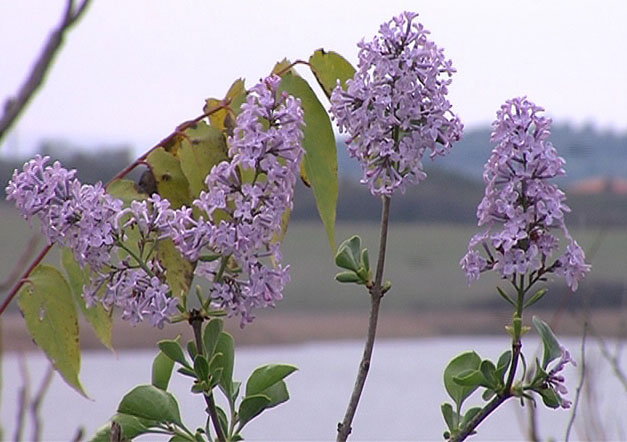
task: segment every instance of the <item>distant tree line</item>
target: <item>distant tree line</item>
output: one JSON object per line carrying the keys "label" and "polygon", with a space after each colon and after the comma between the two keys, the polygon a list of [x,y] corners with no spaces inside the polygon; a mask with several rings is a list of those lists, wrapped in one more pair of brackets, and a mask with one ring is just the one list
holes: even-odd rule
{"label": "distant tree line", "polygon": [[[463,140],[456,144],[450,154],[432,163],[427,158],[424,164],[429,178],[401,195],[395,196],[391,209],[393,220],[403,222],[417,221],[426,222],[443,222],[476,225],[476,209],[483,195],[484,186],[481,180],[484,164],[491,152],[491,145],[489,141],[490,130],[486,128],[466,132]],[[552,142],[567,162],[568,179],[562,183],[567,193],[567,202],[575,214],[569,220],[570,226],[627,226],[627,196],[614,194],[608,191],[592,195],[578,195],[568,191],[568,186],[577,181],[592,176],[627,177],[627,136],[606,132],[600,132],[590,127],[575,129],[565,126],[556,126],[553,131]],[[81,149],[61,141],[47,141],[42,143],[38,150],[42,154],[61,160],[66,167],[77,169],[78,177],[84,182],[107,181],[134,160],[130,146],[97,146],[87,149]],[[337,219],[341,221],[379,221],[380,202],[378,198],[372,197],[366,187],[359,184],[361,172],[357,163],[348,157],[344,143],[340,140],[338,144],[338,160],[341,179]],[[315,202],[311,191],[300,182],[296,189],[295,207],[292,215],[293,219],[306,220],[317,218]],[[16,168],[21,169],[25,159],[0,158],[0,184],[3,189]],[[141,171],[137,171],[131,178],[138,180]]]}

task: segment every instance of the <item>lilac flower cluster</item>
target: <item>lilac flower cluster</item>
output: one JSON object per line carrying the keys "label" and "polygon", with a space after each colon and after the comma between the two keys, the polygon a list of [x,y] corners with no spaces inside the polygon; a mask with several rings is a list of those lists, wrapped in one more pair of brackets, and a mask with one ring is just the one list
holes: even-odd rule
{"label": "lilac flower cluster", "polygon": [[[163,274],[160,279],[147,267],[143,270],[138,263],[128,258],[117,264],[113,264],[121,242],[126,238],[125,229],[131,228],[133,223],[139,226],[142,238],[149,236],[145,228],[148,219],[146,202],[136,204],[143,204],[144,211],[131,209],[122,210],[123,202],[107,193],[100,182],[95,185],[82,184],[75,177],[75,171],[64,169],[58,161],[47,167],[48,158],[38,155],[24,165],[22,172],[15,171],[6,189],[8,200],[14,200],[23,217],[32,222],[33,218],[39,219],[42,232],[50,245],[54,243],[72,250],[76,260],[82,268],[88,266],[91,270],[91,285],[84,287],[83,295],[88,305],[92,306],[101,301],[108,308],[115,306],[122,309],[124,317],[136,323],[146,315],[150,316],[151,324],[161,327],[168,316],[176,310],[176,300],[167,296],[168,288],[163,282]],[[128,214],[132,217],[121,226],[120,220]],[[155,206],[163,203],[157,198],[148,202]],[[100,289],[104,286],[104,295],[100,295]]]}
{"label": "lilac flower cluster", "polygon": [[463,126],[458,116],[452,112],[450,103],[446,97],[454,69],[450,60],[445,59],[443,51],[427,38],[429,33],[420,23],[414,21],[418,14],[405,12],[379,28],[381,34],[370,42],[360,41],[358,70],[353,79],[347,81],[347,89],[337,86],[331,95],[331,111],[342,132],[347,132],[350,136],[347,142],[349,154],[361,163],[363,174],[362,183],[367,184],[373,195],[391,195],[397,188],[403,193],[407,183],[415,184],[426,177],[422,164],[422,157],[427,149],[431,149],[431,158],[446,154],[454,142],[461,138]]}
{"label": "lilac flower cluster", "polygon": [[[289,278],[289,266],[282,267],[279,243],[274,241],[281,233],[283,215],[293,206],[293,189],[298,176],[303,153],[302,140],[303,113],[299,100],[278,91],[280,77],[270,76],[252,88],[237,118],[234,134],[229,140],[229,160],[214,166],[206,180],[208,191],[203,191],[193,204],[207,215],[194,220],[192,208],[175,210],[168,234],[184,256],[193,261],[199,260],[195,273],[212,281],[211,298],[215,307],[225,309],[230,315],[239,314],[243,325],[253,319],[252,309],[272,305],[282,298],[282,290]],[[214,260],[202,260],[203,256],[221,257]]]}
{"label": "lilac flower cluster", "polygon": [[[483,178],[486,184],[485,195],[477,209],[478,226],[487,226],[486,230],[474,236],[470,242],[468,252],[462,259],[460,263],[467,276],[469,283],[479,278],[481,272],[494,269],[504,278],[512,279],[517,275],[529,275],[530,285],[549,272],[563,275],[569,287],[574,291],[591,267],[585,263],[584,252],[566,229],[563,213],[571,211],[565,204],[565,195],[551,179],[564,174],[564,161],[549,141],[551,119],[539,114],[544,110],[523,97],[509,100],[498,111],[491,139],[496,145],[485,167]],[[555,228],[561,230],[569,242],[565,252],[555,262],[550,262],[550,257],[559,247],[558,239],[552,232]],[[485,255],[475,249],[480,245]],[[495,229],[496,224],[503,227],[499,230]]]}
{"label": "lilac flower cluster", "polygon": [[546,384],[555,391],[559,399],[560,406],[563,408],[570,408],[572,402],[563,397],[569,392],[564,384],[565,380],[563,375],[559,374],[565,367],[569,363],[576,367],[575,361],[571,357],[567,349],[561,347],[562,354],[559,360],[551,370],[547,373]]}

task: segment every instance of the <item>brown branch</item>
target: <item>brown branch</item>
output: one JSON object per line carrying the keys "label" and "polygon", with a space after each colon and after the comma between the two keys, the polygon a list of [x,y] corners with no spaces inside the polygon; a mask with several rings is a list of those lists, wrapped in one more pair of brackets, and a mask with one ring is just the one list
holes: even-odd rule
{"label": "brown branch", "polygon": [[343,421],[337,426],[337,441],[346,441],[352,430],[352,423],[365,383],[370,366],[373,349],[376,335],[376,330],[381,300],[383,296],[383,273],[387,240],[390,206],[390,197],[384,195],[381,220],[380,242],[378,259],[375,280],[374,284],[370,290],[371,300],[371,305],[367,337],[361,362],[351,397]]}
{"label": "brown branch", "polygon": [[10,98],[5,102],[4,109],[4,114],[0,119],[0,142],[25,108],[39,87],[43,84],[45,77],[51,66],[53,61],[63,42],[65,34],[81,17],[91,0],[84,0],[77,8],[73,0],[68,0],[64,14],[56,29],[50,34],[42,52],[33,67],[29,75],[24,83],[17,93],[15,97]]}

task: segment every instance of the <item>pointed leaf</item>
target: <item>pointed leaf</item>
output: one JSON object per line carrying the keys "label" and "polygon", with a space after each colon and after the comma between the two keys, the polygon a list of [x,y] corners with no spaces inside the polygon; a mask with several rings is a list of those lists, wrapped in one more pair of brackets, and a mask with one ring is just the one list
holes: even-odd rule
{"label": "pointed leaf", "polygon": [[215,349],[215,353],[222,353],[224,358],[223,363],[223,369],[221,377],[220,386],[227,397],[232,397],[234,390],[234,384],[232,379],[233,375],[234,359],[234,341],[232,336],[228,332],[221,332]]}
{"label": "pointed leaf", "polygon": [[164,198],[170,201],[172,208],[177,209],[183,206],[190,207],[192,202],[189,183],[182,170],[180,162],[176,155],[167,151],[162,147],[160,147],[149,154],[146,161],[150,164],[153,174],[157,184],[158,193]]}
{"label": "pointed leaf", "polygon": [[91,271],[87,267],[82,270],[74,258],[73,254],[70,249],[64,248],[61,255],[62,264],[68,277],[68,281],[73,295],[83,314],[92,327],[97,337],[108,349],[112,350],[112,330],[113,322],[111,313],[106,311],[103,305],[99,303],[92,307],[88,308],[82,295],[83,291],[83,287],[90,284],[90,275]]}
{"label": "pointed leaf", "polygon": [[336,210],[338,195],[338,176],[336,144],[331,122],[326,111],[307,82],[301,78],[289,72],[283,75],[279,90],[285,91],[301,100],[301,105],[304,111],[305,124],[303,146],[306,152],[304,163],[307,177],[313,188],[319,214],[324,224],[332,251],[335,252],[335,230]]}
{"label": "pointed leaf", "polygon": [[171,359],[164,353],[161,350],[157,355],[153,361],[152,368],[152,374],[151,381],[152,385],[163,390],[167,390],[173,369],[174,365],[174,361]]}
{"label": "pointed leaf", "polygon": [[269,398],[270,402],[267,406],[267,408],[271,408],[285,402],[289,399],[289,393],[287,389],[287,383],[283,380],[281,380],[266,389],[261,393]]}
{"label": "pointed leaf", "polygon": [[156,252],[158,259],[165,272],[166,281],[170,288],[173,297],[178,297],[180,302],[188,293],[192,284],[195,265],[183,257],[170,238],[159,241]]}
{"label": "pointed leaf", "polygon": [[200,381],[204,381],[208,380],[209,374],[209,364],[207,360],[204,355],[198,354],[194,360],[194,370],[197,376]]}
{"label": "pointed leaf", "polygon": [[542,289],[538,290],[532,297],[527,300],[523,306],[523,310],[524,309],[531,306],[541,299],[547,292],[549,290],[545,288]]}
{"label": "pointed leaf", "polygon": [[185,357],[183,350],[179,342],[172,340],[163,340],[158,342],[158,346],[160,350],[168,356],[172,360],[179,363],[187,368],[192,368],[188,362]]}
{"label": "pointed leaf", "polygon": [[326,52],[323,48],[315,51],[309,60],[311,69],[316,79],[322,88],[326,96],[330,98],[332,92],[335,88],[339,80],[341,87],[345,89],[347,80],[353,78],[355,74],[355,69],[347,60],[337,53],[332,51]]}
{"label": "pointed leaf", "polygon": [[476,390],[477,386],[468,387],[460,385],[454,381],[454,378],[466,370],[476,370],[480,367],[481,359],[476,352],[465,352],[456,357],[449,363],[444,372],[444,381],[445,387],[449,395],[455,402],[459,409],[465,399],[469,396]]}
{"label": "pointed leaf", "polygon": [[207,323],[203,332],[203,344],[205,348],[205,352],[208,358],[211,358],[214,353],[216,346],[223,328],[223,321],[220,319],[214,318]]}
{"label": "pointed leaf", "polygon": [[452,405],[447,402],[441,405],[441,412],[449,430],[452,432],[456,430],[456,413],[453,409]]}
{"label": "pointed leaf", "polygon": [[86,395],[78,377],[80,369],[80,353],[78,315],[70,286],[59,270],[49,265],[40,265],[36,267],[18,293],[18,304],[24,316],[28,330],[36,343],[46,354],[55,368],[69,385],[85,397]]}
{"label": "pointed leaf", "polygon": [[265,390],[286,377],[298,369],[296,366],[285,364],[269,364],[256,368],[249,378],[246,385],[246,396],[249,396],[261,393]]}
{"label": "pointed leaf", "polygon": [[241,402],[238,413],[239,417],[239,429],[243,428],[247,423],[266,409],[270,403],[270,399],[266,396],[261,394],[250,396],[246,396]]}
{"label": "pointed leaf", "polygon": [[118,407],[118,412],[138,417],[163,423],[173,423],[182,426],[178,404],[173,395],[152,385],[139,385],[124,396]]}
{"label": "pointed leaf", "polygon": [[562,349],[554,334],[548,324],[543,321],[537,316],[533,316],[532,321],[537,330],[540,335],[543,342],[543,357],[542,368],[546,369],[549,363],[562,356]]}
{"label": "pointed leaf", "polygon": [[227,159],[227,151],[226,140],[223,133],[219,129],[209,126],[205,122],[200,122],[184,131],[185,137],[182,141],[179,153],[181,168],[189,183],[192,199],[196,198],[200,195],[201,191],[206,190],[205,180],[213,166]]}
{"label": "pointed leaf", "polygon": [[[211,126],[231,136],[234,126],[236,117],[226,109],[219,109],[208,116]],[[245,83],[243,79],[237,79],[231,86],[224,99],[230,100],[230,107],[237,115],[242,103],[246,100],[246,94]],[[207,99],[203,110],[206,112],[221,105],[223,100],[212,98]]]}

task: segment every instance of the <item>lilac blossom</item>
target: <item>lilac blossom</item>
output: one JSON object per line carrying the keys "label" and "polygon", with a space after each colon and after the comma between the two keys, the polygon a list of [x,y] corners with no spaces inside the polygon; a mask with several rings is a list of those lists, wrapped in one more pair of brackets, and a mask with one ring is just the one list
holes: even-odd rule
{"label": "lilac blossom", "polygon": [[[504,278],[516,281],[516,276],[529,275],[529,286],[549,272],[564,276],[569,287],[574,291],[591,267],[585,263],[584,252],[567,230],[563,215],[571,210],[565,203],[565,195],[551,179],[566,174],[563,168],[564,162],[549,140],[551,119],[540,114],[544,110],[524,97],[509,100],[498,110],[491,139],[496,145],[485,167],[483,178],[486,184],[485,195],[477,209],[478,225],[487,227],[484,231],[474,236],[469,245],[469,250],[460,263],[466,273],[469,283],[477,279],[482,271],[495,270]],[[559,248],[558,238],[553,234],[554,230],[561,230],[569,243],[561,256],[552,262],[551,257]],[[485,258],[475,249],[480,245],[485,254]]]}
{"label": "lilac blossom", "polygon": [[[15,171],[6,189],[9,200],[13,200],[26,220],[39,219],[42,231],[49,244],[56,244],[71,249],[78,264],[83,268],[90,266],[90,283],[83,288],[83,296],[88,306],[92,307],[100,302],[108,309],[115,307],[121,309],[123,319],[129,319],[134,325],[148,316],[152,325],[161,328],[167,319],[176,312],[177,299],[169,297],[169,288],[165,282],[165,275],[158,262],[150,256],[160,231],[170,222],[171,212],[168,200],[161,200],[157,194],[145,201],[133,201],[129,208],[123,209],[122,201],[108,194],[100,182],[94,185],[81,184],[75,177],[75,170],[65,170],[58,161],[47,167],[48,157],[38,156],[25,164],[22,172]],[[136,247],[140,256],[125,258],[116,263],[117,257],[129,230],[134,228],[138,230],[140,239]]]}
{"label": "lilac blossom", "polygon": [[[280,244],[275,241],[281,235],[283,214],[293,206],[293,190],[300,171],[300,163],[304,152],[302,146],[303,113],[299,100],[278,91],[280,77],[272,76],[263,80],[251,89],[238,117],[233,135],[229,140],[229,159],[214,166],[205,181],[208,190],[202,192],[193,204],[204,213],[195,220],[191,208],[183,208],[173,212],[168,233],[184,257],[193,261],[198,260],[195,273],[212,281],[211,296],[213,306],[227,311],[228,315],[241,315],[242,325],[253,320],[252,309],[273,305],[282,298],[282,291],[289,278],[289,267],[281,264]],[[208,256],[218,258],[208,261],[202,258]]]}
{"label": "lilac blossom", "polygon": [[565,379],[563,375],[559,374],[565,367],[569,363],[576,367],[575,361],[571,357],[567,349],[561,346],[561,356],[559,360],[552,369],[547,373],[546,384],[555,391],[559,399],[560,406],[565,409],[570,407],[572,402],[562,397],[568,393],[566,386],[564,385]]}
{"label": "lilac blossom", "polygon": [[450,60],[446,59],[442,50],[428,39],[429,31],[415,20],[418,14],[405,12],[380,27],[379,35],[369,42],[362,41],[358,44],[359,50],[358,70],[353,78],[348,80],[346,91],[338,84],[331,96],[331,112],[341,131],[349,133],[348,146],[349,154],[361,163],[363,174],[362,183],[367,184],[373,195],[391,195],[397,188],[403,193],[407,184],[416,184],[426,177],[421,159],[428,149],[431,157],[447,154],[454,142],[461,138],[463,126],[458,116],[452,112],[451,105],[446,96],[454,69]]}

